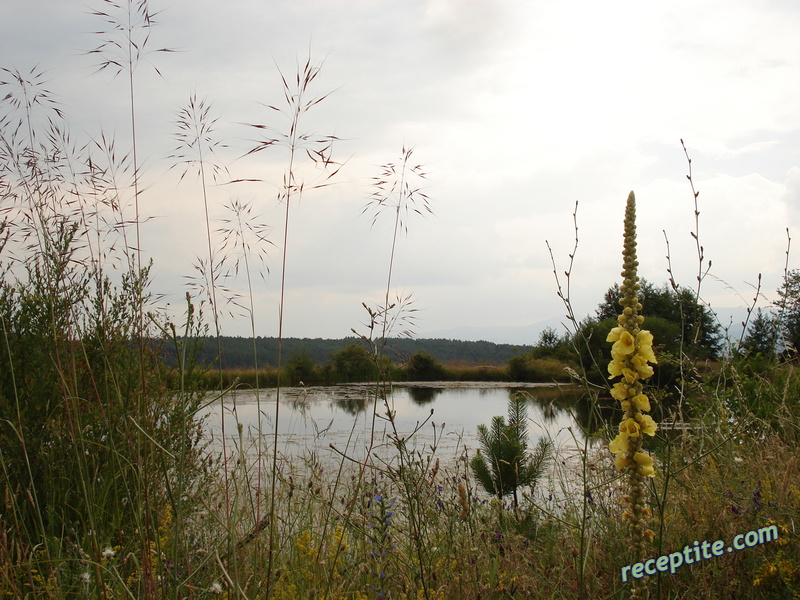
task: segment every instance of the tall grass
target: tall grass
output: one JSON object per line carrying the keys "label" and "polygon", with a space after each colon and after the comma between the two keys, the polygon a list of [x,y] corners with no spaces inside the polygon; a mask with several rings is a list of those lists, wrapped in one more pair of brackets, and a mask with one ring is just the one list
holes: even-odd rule
{"label": "tall grass", "polygon": [[[212,105],[193,93],[185,105],[178,110],[176,119],[174,136],[177,142],[175,150],[168,158],[173,161],[172,167],[182,168],[181,181],[191,171],[200,182],[206,229],[207,253],[207,263],[198,265],[202,278],[202,289],[209,298],[217,341],[218,354],[221,355],[220,338],[220,307],[217,299],[218,275],[215,271],[216,263],[209,211],[208,187],[210,183],[215,183],[221,175],[227,174],[227,170],[214,159],[214,151],[222,145],[215,135],[215,128],[218,117],[212,117]],[[204,276],[207,268],[208,276]]]}
{"label": "tall grass", "polygon": [[[315,134],[304,130],[306,114],[326,99],[327,94],[315,96],[312,89],[321,69],[321,65],[312,64],[310,54],[304,64],[298,66],[294,79],[289,79],[281,72],[284,106],[268,105],[269,110],[280,115],[285,121],[286,129],[277,129],[270,124],[249,123],[249,125],[261,134],[246,155],[251,155],[276,147],[282,147],[288,152],[287,161],[277,199],[285,206],[282,233],[280,292],[278,312],[278,332],[277,367],[279,374],[283,363],[282,346],[286,290],[286,268],[289,244],[290,218],[293,203],[297,205],[305,192],[329,186],[341,166],[333,161],[333,148],[336,136]],[[268,512],[269,538],[266,590],[271,589],[276,538],[276,490],[278,470],[278,428],[280,413],[280,400],[281,381],[279,375],[275,405],[273,446],[270,493]],[[304,162],[321,170],[324,175],[305,181]]]}
{"label": "tall grass", "polygon": [[[175,587],[157,572],[162,539],[156,533],[187,502],[195,503],[200,486],[199,429],[189,416],[196,412],[199,396],[186,389],[181,402],[172,402],[163,387],[163,371],[155,344],[130,344],[139,338],[139,311],[148,301],[146,290],[149,267],[131,270],[132,245],[125,243],[127,222],[115,174],[121,166],[108,139],[79,146],[71,145],[67,126],[40,77],[3,81],[8,90],[0,134],[2,207],[4,212],[3,280],[0,304],[2,322],[3,410],[0,455],[4,477],[4,551],[14,568],[3,571],[3,586],[11,595],[69,594],[103,590],[121,577],[131,594],[149,598]],[[174,569],[187,573],[186,552],[175,553]],[[111,555],[127,558],[112,569],[106,567]],[[98,159],[97,150],[104,151],[105,167]],[[121,274],[111,272],[114,264],[122,265]]]}
{"label": "tall grass", "polygon": [[[411,214],[432,214],[429,196],[421,189],[427,177],[423,165],[411,163],[413,148],[402,147],[400,161],[386,163],[379,168],[379,174],[373,178],[371,195],[361,214],[370,213],[373,226],[383,212],[389,212],[393,218],[384,301],[374,309],[363,303],[369,315],[368,335],[362,336],[371,348],[378,374],[372,400],[372,432],[359,478],[362,478],[368,464],[367,460],[375,444],[376,423],[379,416],[390,427],[389,442],[396,452],[397,466],[388,461],[382,468],[391,481],[399,485],[407,511],[407,524],[410,528],[416,577],[421,587],[420,593],[427,600],[431,597],[431,574],[428,568],[430,557],[425,541],[427,537],[427,524],[424,518],[425,479],[434,462],[436,448],[433,444],[427,457],[412,452],[409,445],[415,434],[424,428],[431,419],[433,412],[410,433],[398,431],[391,399],[391,380],[385,355],[389,335],[411,335],[415,311],[411,294],[396,294],[396,302],[390,303],[390,298],[398,241],[401,234],[408,232],[408,219]],[[382,401],[383,413],[378,412],[378,401]],[[379,588],[378,595],[391,592]],[[376,326],[381,334],[375,338]],[[435,439],[436,425],[432,423]]]}

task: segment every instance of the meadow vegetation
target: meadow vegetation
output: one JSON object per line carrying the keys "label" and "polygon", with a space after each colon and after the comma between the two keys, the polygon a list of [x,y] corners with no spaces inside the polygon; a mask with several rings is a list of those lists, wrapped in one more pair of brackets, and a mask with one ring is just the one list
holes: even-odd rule
{"label": "meadow vegetation", "polygon": [[[149,598],[395,599],[622,598],[631,593],[619,570],[637,560],[681,550],[696,540],[724,540],[774,523],[779,540],[650,577],[635,593],[656,598],[800,598],[800,383],[797,352],[800,327],[800,272],[787,269],[777,305],[761,311],[759,285],[742,338],[730,341],[714,323],[714,312],[701,301],[705,261],[698,238],[698,279],[689,289],[671,279],[662,289],[641,281],[637,301],[612,287],[593,318],[575,316],[562,273],[569,279],[575,252],[566,271],[555,268],[555,289],[570,315],[569,332],[545,331],[533,349],[511,360],[502,376],[512,380],[567,378],[582,389],[585,441],[568,454],[548,447],[526,454],[524,403],[486,428],[483,456],[500,468],[496,472],[464,449],[442,456],[436,440],[421,451],[410,443],[426,422],[410,433],[396,430],[390,385],[396,380],[446,377],[445,366],[421,352],[399,366],[387,358],[392,336],[413,329],[413,298],[393,295],[392,261],[409,220],[432,212],[432,204],[422,191],[426,175],[405,146],[399,159],[381,167],[364,211],[377,219],[387,212],[395,224],[384,294],[366,309],[368,329],[330,359],[336,378],[372,380],[364,399],[373,419],[389,429],[389,456],[342,447],[337,463],[323,463],[315,453],[285,457],[275,439],[245,440],[241,427],[224,435],[222,448],[210,444],[198,415],[209,406],[222,412],[236,410],[233,388],[311,382],[317,363],[302,354],[279,358],[269,371],[254,348],[252,368],[239,374],[208,366],[198,358],[209,333],[220,339],[219,306],[230,292],[226,274],[245,273],[245,291],[235,298],[255,328],[253,296],[265,258],[266,232],[244,217],[251,207],[232,202],[223,240],[215,240],[207,221],[208,254],[199,260],[180,318],[159,310],[150,283],[151,266],[138,240],[146,219],[139,213],[141,148],[119,150],[109,133],[77,141],[39,72],[5,68],[0,77],[0,449],[0,593],[10,598]],[[335,180],[334,138],[305,133],[304,115],[323,106],[327,96],[314,93],[320,68],[308,59],[292,74],[275,77],[284,105],[269,106],[270,121],[252,126],[262,137],[248,152],[252,157],[282,149],[286,165],[278,195],[285,208],[281,251],[284,268],[298,196],[317,192]],[[135,135],[134,73],[154,22],[146,2],[106,2],[96,14],[110,26],[96,52],[104,69],[120,68],[129,80],[131,127]],[[180,113],[175,161],[205,177],[225,171],[210,163],[214,120],[194,96]],[[652,343],[637,342],[636,353],[655,352],[652,372],[617,347],[617,367],[609,367],[620,295],[652,333]],[[624,372],[633,364],[645,385],[657,431],[629,405],[614,406],[611,370],[632,385],[639,379]],[[635,456],[630,427],[616,463],[608,444],[631,417],[639,423],[652,463]],[[632,539],[631,513],[647,519],[647,528]],[[498,369],[462,368],[482,380]],[[689,161],[695,219],[700,213]],[[631,506],[634,474],[640,487]]]}

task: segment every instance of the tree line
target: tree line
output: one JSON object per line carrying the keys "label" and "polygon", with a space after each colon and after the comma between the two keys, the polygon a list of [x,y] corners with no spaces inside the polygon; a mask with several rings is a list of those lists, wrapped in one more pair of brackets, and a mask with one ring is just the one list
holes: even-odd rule
{"label": "tree line", "polygon": [[[394,338],[387,341],[387,354],[395,363],[405,363],[415,354],[426,353],[442,363],[460,363],[466,365],[477,365],[504,366],[513,356],[530,349],[533,345],[525,346],[493,343],[488,341],[465,341],[446,339],[420,339]],[[283,338],[282,349],[284,357],[303,356],[319,366],[333,361],[338,353],[355,344],[367,350],[367,343],[356,336],[338,339],[306,338]],[[254,363],[254,342],[253,338],[222,336],[219,341],[222,352],[221,365],[223,369],[237,369],[252,368]],[[273,337],[258,337],[254,340],[259,366],[273,366],[277,364],[277,339]],[[198,361],[207,366],[217,366],[217,340],[210,336],[200,341],[202,345],[197,356]],[[352,350],[346,356],[354,354]]]}
{"label": "tree line", "polygon": [[[584,370],[589,378],[599,381],[605,378],[605,369],[609,359],[606,336],[617,323],[619,286],[614,283],[605,293],[594,314],[577,324],[574,331],[560,333],[551,327],[543,330],[535,343],[525,346],[479,341],[397,338],[387,341],[387,351],[383,357],[398,379],[413,380],[459,379],[481,377],[481,367],[487,379],[496,380],[500,377],[513,381],[564,381],[569,368]],[[659,287],[643,278],[639,295],[646,317],[646,328],[653,333],[659,358],[654,385],[667,385],[678,375],[680,360],[715,361],[725,352],[744,359],[770,360],[793,355],[800,346],[800,269],[787,272],[783,286],[778,291],[778,301],[770,308],[749,311],[744,333],[739,340],[728,340],[712,309],[697,298],[694,290],[665,283]],[[320,382],[364,381],[373,379],[380,370],[367,342],[356,336],[338,339],[306,338],[287,338],[283,340],[284,369],[289,381]],[[220,337],[219,348],[214,337],[198,339],[197,361],[209,368],[228,370],[253,369],[255,351],[259,368],[272,369],[277,363],[277,340],[273,337]]]}

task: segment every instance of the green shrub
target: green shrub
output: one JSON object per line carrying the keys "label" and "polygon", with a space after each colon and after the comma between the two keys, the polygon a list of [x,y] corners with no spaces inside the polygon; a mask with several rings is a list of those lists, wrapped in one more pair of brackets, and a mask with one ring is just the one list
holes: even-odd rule
{"label": "green shrub", "polygon": [[445,367],[440,363],[431,355],[425,352],[420,351],[411,356],[404,369],[405,378],[410,381],[432,381],[444,379],[445,374]]}
{"label": "green shrub", "polygon": [[379,374],[374,357],[362,343],[352,342],[340,350],[332,354],[329,369],[328,379],[339,382],[355,382],[375,380]]}

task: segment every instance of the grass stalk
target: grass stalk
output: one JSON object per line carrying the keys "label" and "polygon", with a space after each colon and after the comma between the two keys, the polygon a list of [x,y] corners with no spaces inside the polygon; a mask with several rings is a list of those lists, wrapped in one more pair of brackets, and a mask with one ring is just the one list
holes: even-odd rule
{"label": "grass stalk", "polygon": [[[288,130],[279,133],[270,126],[251,123],[247,125],[266,134],[247,152],[246,156],[261,152],[274,146],[283,146],[288,152],[287,164],[277,198],[284,206],[283,221],[278,322],[277,353],[278,384],[276,388],[271,483],[269,505],[269,544],[267,562],[267,594],[272,594],[274,555],[276,536],[276,502],[280,408],[282,383],[280,374],[283,364],[282,349],[285,308],[286,278],[290,218],[292,202],[298,203],[305,191],[326,187],[339,170],[339,166],[331,159],[335,136],[320,136],[308,133],[300,129],[306,114],[313,108],[325,100],[328,95],[309,97],[311,89],[321,70],[321,65],[313,65],[309,54],[304,64],[298,66],[294,80],[291,84],[280,70],[285,105],[283,109],[273,105],[267,106],[270,110],[280,113],[288,120]],[[321,180],[308,183],[301,176],[300,152],[312,163],[323,170],[324,174]]]}
{"label": "grass stalk", "polygon": [[[412,529],[411,539],[415,550],[419,577],[426,600],[431,598],[424,554],[425,541],[417,508],[417,500],[409,480],[416,472],[417,467],[410,463],[406,443],[411,436],[401,436],[397,430],[394,412],[389,398],[391,393],[389,375],[384,359],[387,342],[394,325],[399,321],[412,318],[413,308],[409,312],[410,296],[399,298],[393,305],[389,302],[397,245],[400,232],[407,232],[408,218],[411,213],[422,214],[432,214],[429,197],[420,189],[427,176],[422,166],[409,163],[414,149],[403,146],[399,163],[388,162],[380,168],[379,175],[373,178],[373,191],[361,214],[370,213],[373,227],[382,212],[389,209],[394,215],[387,274],[387,281],[383,305],[374,310],[363,304],[370,317],[369,336],[360,336],[370,344],[379,376],[376,382],[373,398],[370,440],[363,464],[359,472],[359,482],[363,476],[374,445],[379,397],[383,401],[386,419],[394,432],[390,439],[398,454],[399,468],[393,475],[401,483],[409,509],[409,518]],[[376,324],[380,324],[380,338],[374,341],[373,332]]]}

